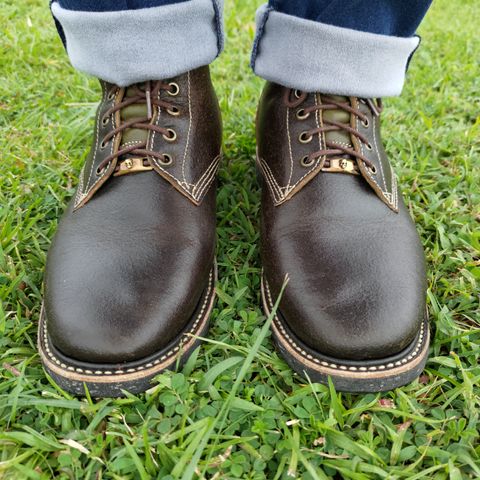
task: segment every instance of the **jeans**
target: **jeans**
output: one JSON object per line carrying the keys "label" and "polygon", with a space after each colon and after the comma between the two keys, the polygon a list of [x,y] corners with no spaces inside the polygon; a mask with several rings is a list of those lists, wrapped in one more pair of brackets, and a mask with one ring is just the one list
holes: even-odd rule
{"label": "jeans", "polygon": [[[293,88],[310,91],[368,97],[398,95],[403,87],[407,66],[419,43],[419,37],[413,35],[433,0],[270,0],[257,11],[257,32],[253,48],[251,64],[256,74],[268,80]],[[151,79],[171,77],[213,61],[223,49],[223,0],[53,0],[52,11],[72,62],[76,68],[121,86]]]}

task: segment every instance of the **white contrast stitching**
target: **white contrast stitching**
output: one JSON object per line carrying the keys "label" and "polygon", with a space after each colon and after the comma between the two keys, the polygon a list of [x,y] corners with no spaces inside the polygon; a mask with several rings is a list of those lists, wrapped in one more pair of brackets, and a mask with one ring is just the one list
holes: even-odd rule
{"label": "white contrast stitching", "polygon": [[189,116],[189,123],[187,136],[182,165],[182,171],[183,181],[187,184],[186,176],[185,171],[185,164],[188,151],[190,136],[191,132],[192,118],[192,112],[191,95],[190,72],[188,72],[187,75],[188,94]]}
{"label": "white contrast stitching", "polygon": [[[406,364],[417,356],[422,346],[425,335],[424,322],[421,324],[418,342],[416,343],[414,351],[402,359],[394,362],[367,367],[357,367],[345,365],[339,365],[322,360],[320,360],[308,353],[296,344],[294,340],[290,336],[283,326],[276,313],[274,319],[275,325],[280,331],[284,337],[293,348],[304,357],[320,365],[336,369],[355,371],[372,371],[389,369]],[[269,303],[269,308],[272,309],[274,305],[269,286],[265,278],[263,280],[264,289],[267,294],[267,300]]]}
{"label": "white contrast stitching", "polygon": [[[119,369],[114,371],[106,370],[98,370],[94,371],[94,375],[104,375],[113,376],[143,370],[152,366],[156,365],[174,355],[177,353],[186,341],[186,337],[192,334],[198,325],[203,319],[202,316],[210,300],[211,300],[210,295],[213,283],[213,269],[209,275],[208,288],[200,311],[194,323],[189,331],[185,333],[176,346],[161,357],[147,364],[125,370]],[[91,370],[87,370],[77,367],[67,366],[63,363],[54,355],[50,349],[48,341],[47,325],[44,317],[43,324],[43,338],[45,350],[52,361],[62,368],[80,373],[91,373]]]}

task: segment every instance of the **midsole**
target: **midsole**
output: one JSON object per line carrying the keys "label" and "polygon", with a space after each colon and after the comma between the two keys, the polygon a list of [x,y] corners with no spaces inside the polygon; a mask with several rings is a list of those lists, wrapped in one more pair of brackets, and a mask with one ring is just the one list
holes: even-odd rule
{"label": "midsole", "polygon": [[86,368],[77,366],[72,358],[71,364],[66,358],[58,358],[52,350],[47,330],[45,313],[43,307],[40,317],[38,341],[41,358],[46,368],[60,376],[76,382],[115,383],[120,383],[132,381],[152,376],[164,370],[174,363],[180,355],[192,349],[198,342],[197,336],[206,329],[215,298],[215,291],[216,267],[212,267],[208,285],[202,299],[202,307],[189,331],[182,333],[174,343],[158,353],[156,359],[145,359],[145,364],[138,364],[140,362],[110,365],[110,369],[105,369],[105,365],[91,364]]}
{"label": "midsole", "polygon": [[[314,354],[307,352],[299,346],[302,342],[291,333],[287,333],[284,324],[276,314],[272,323],[272,329],[276,338],[292,357],[309,368],[327,375],[340,377],[364,379],[384,378],[391,376],[396,376],[413,369],[422,362],[428,350],[429,342],[429,333],[428,322],[425,318],[418,336],[406,350],[407,352],[403,358],[396,356],[383,359],[383,364],[378,364],[381,360],[372,364],[368,362],[360,362],[356,363],[349,361],[348,364],[342,365],[342,359],[328,361],[320,357],[322,353],[318,352],[319,358],[315,358]],[[265,313],[270,316],[273,303],[267,282],[262,277],[262,297]]]}

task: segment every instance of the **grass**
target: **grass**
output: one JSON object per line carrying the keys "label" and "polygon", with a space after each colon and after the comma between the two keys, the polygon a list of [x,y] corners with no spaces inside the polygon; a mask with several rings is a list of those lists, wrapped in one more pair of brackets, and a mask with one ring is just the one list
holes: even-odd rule
{"label": "grass", "polygon": [[254,30],[253,13],[260,0],[235,0],[226,6],[229,37],[225,54],[212,67],[224,115],[226,159],[221,170],[218,203],[219,298],[214,311],[211,335],[181,371],[160,375],[148,393],[117,400],[76,399],[63,392],[45,377],[36,349],[36,330],[42,295],[42,275],[49,244],[66,201],[71,197],[91,136],[94,107],[99,98],[98,82],[72,70],[57,38],[44,0],[3,1],[0,7],[0,21],[4,25],[0,51],[0,478],[24,479],[234,479],[464,479],[480,477],[479,406],[480,400],[480,312],[479,308],[480,252],[479,170],[480,166],[480,86],[478,21],[480,6],[475,0],[437,0],[421,28],[424,43],[412,63],[403,96],[387,101],[383,122],[387,148],[404,189],[406,200],[423,240],[429,267],[428,304],[435,336],[425,373],[413,384],[386,394],[353,395],[336,393],[333,387],[307,383],[294,375],[273,349],[259,299],[258,213],[259,191],[254,172],[254,114],[262,83],[248,69],[249,50]]}

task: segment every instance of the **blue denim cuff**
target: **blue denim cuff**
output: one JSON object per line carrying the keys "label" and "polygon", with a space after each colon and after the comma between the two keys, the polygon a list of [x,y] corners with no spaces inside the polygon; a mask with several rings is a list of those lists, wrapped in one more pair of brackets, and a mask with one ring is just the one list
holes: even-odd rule
{"label": "blue denim cuff", "polygon": [[368,98],[399,95],[403,87],[407,66],[420,41],[418,36],[405,38],[382,35],[334,26],[285,14],[276,11],[264,4],[257,12],[257,32],[252,55],[252,67],[255,73],[265,79],[284,86],[310,92],[318,91],[330,94],[350,95]]}
{"label": "blue denim cuff", "polygon": [[210,63],[223,51],[224,39],[223,16],[223,0],[191,0],[186,2],[142,9],[102,12],[75,11],[64,9],[55,0],[50,7],[64,37],[67,51],[72,64],[75,68],[101,79],[121,86],[125,86],[148,80],[170,78]]}

